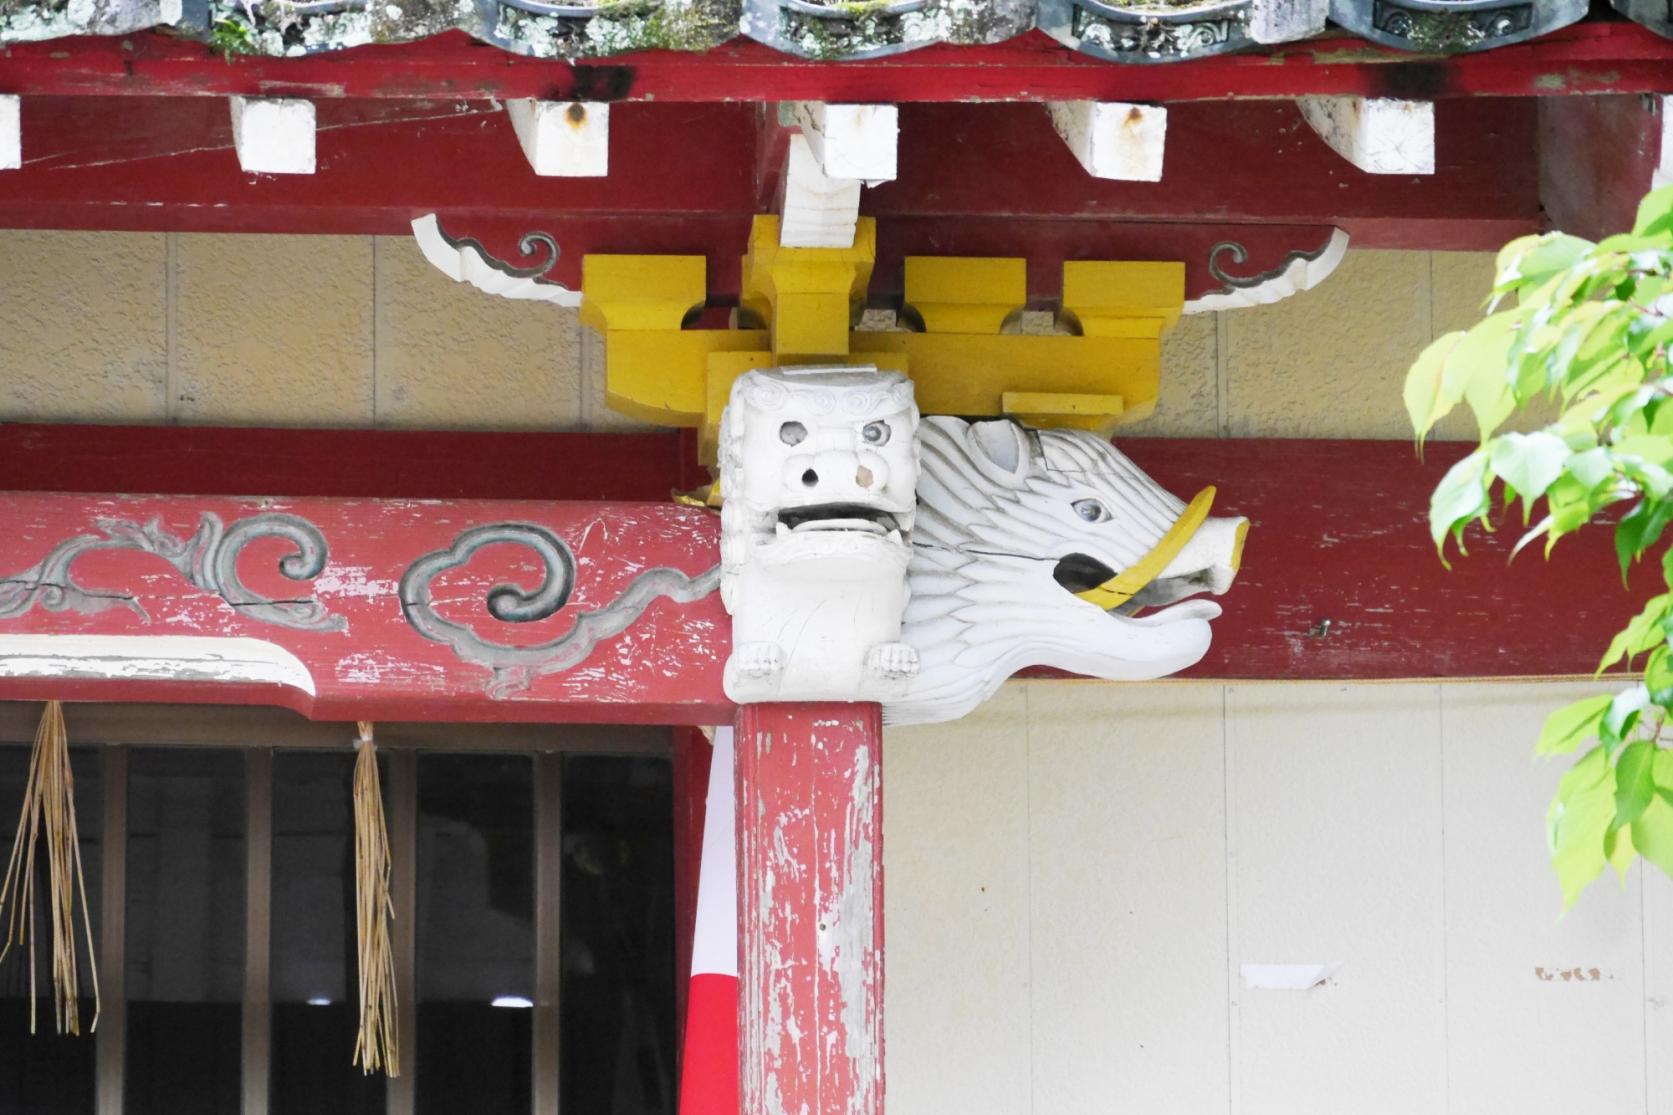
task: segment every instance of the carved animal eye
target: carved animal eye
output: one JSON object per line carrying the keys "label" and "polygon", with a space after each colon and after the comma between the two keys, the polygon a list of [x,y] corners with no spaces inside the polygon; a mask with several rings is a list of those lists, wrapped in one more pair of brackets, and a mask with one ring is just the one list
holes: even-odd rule
{"label": "carved animal eye", "polygon": [[885,444],[889,441],[891,430],[888,424],[883,421],[876,421],[866,424],[861,431],[861,436],[868,445],[880,446]]}
{"label": "carved animal eye", "polygon": [[782,442],[787,445],[793,446],[798,444],[806,438],[807,434],[806,428],[801,422],[790,421],[782,424],[780,428],[779,435]]}
{"label": "carved animal eye", "polygon": [[1084,520],[1088,522],[1101,522],[1110,518],[1109,513],[1102,503],[1095,499],[1084,499],[1073,502],[1072,506],[1076,513]]}

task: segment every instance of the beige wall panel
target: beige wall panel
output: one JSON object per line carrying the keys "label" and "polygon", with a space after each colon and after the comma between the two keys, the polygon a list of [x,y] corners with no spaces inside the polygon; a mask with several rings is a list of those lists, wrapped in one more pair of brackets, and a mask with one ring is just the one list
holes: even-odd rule
{"label": "beige wall panel", "polygon": [[1546,713],[1572,700],[1611,688],[1596,684],[1523,683],[1442,686],[1445,761],[1446,965],[1451,1111],[1464,1115],[1510,1112],[1526,1115],[1645,1110],[1644,948],[1639,868],[1623,890],[1613,873],[1597,882],[1560,921],[1561,895],[1545,849],[1545,810],[1568,761],[1534,762],[1531,752]]}
{"label": "beige wall panel", "polygon": [[1405,371],[1430,340],[1429,253],[1388,251],[1350,251],[1338,269],[1318,287],[1269,306],[1226,312],[1222,369],[1225,384],[1226,432],[1232,436],[1408,438],[1412,435],[1401,397]]}
{"label": "beige wall panel", "polygon": [[161,420],[165,414],[167,358],[165,273],[167,241],[162,234],[0,231],[0,421],[76,421],[140,423]]}
{"label": "beige wall panel", "polygon": [[[1446,1110],[1439,694],[1435,685],[1301,685],[1227,687],[1227,752],[1232,910],[1231,955],[1233,1110],[1240,1115],[1408,1115]],[[1304,990],[1246,990],[1242,964],[1339,964],[1327,985]]]}
{"label": "beige wall panel", "polygon": [[368,237],[184,234],[176,237],[173,275],[176,328],[170,416],[186,422],[243,425],[362,426],[371,424],[373,386],[371,241]]}
{"label": "beige wall panel", "polygon": [[1029,683],[1029,744],[1033,1015],[1033,1112],[1078,1113],[1225,1112],[1228,1105],[1223,687],[1198,683],[1135,685],[1041,681]]}
{"label": "beige wall panel", "polygon": [[1118,436],[1212,437],[1219,434],[1219,366],[1217,314],[1184,315],[1163,341],[1160,394],[1155,411],[1147,418],[1118,428]]}
{"label": "beige wall panel", "polygon": [[890,1115],[1018,1115],[1029,1110],[1029,1031],[1027,690],[1013,682],[980,710],[955,725],[887,729],[885,738],[886,1026]]}
{"label": "beige wall panel", "polygon": [[425,428],[572,429],[580,427],[579,328],[576,311],[550,304],[504,299],[448,279],[427,262],[410,236],[377,238],[377,424]]}
{"label": "beige wall panel", "polygon": [[1645,947],[1644,1045],[1648,1053],[1646,1072],[1646,1109],[1651,1112],[1673,1111],[1673,1057],[1667,1054],[1673,1047],[1673,881],[1656,869],[1648,869],[1641,864],[1637,869],[1644,900],[1643,928]]}

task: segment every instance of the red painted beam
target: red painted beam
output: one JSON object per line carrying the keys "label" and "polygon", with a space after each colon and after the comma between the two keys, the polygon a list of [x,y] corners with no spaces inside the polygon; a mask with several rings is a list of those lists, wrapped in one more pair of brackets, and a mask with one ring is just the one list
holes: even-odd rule
{"label": "red painted beam", "polygon": [[[23,101],[24,169],[0,175],[0,225],[12,227],[407,235],[413,217],[437,211],[449,235],[474,238],[511,263],[522,263],[517,240],[533,228],[553,234],[563,251],[550,277],[575,285],[583,255],[593,252],[691,253],[709,257],[712,293],[732,294],[751,216],[769,208],[778,128],[755,104],[636,104],[618,107],[611,118],[612,174],[606,178],[538,178],[525,162],[505,114],[478,102],[339,100],[320,103],[317,175],[247,176],[237,167],[225,104],[205,99],[41,96]],[[1218,287],[1205,268],[1211,245],[1231,238],[1251,249],[1246,274],[1272,267],[1291,250],[1314,251],[1340,226],[1362,247],[1492,248],[1540,223],[1534,103],[1525,99],[1444,100],[1437,109],[1437,173],[1429,176],[1378,176],[1360,172],[1324,145],[1289,102],[1172,105],[1164,179],[1155,184],[1089,178],[1036,104],[908,104],[901,111],[900,173],[896,180],[866,192],[862,210],[879,218],[882,253],[874,293],[897,294],[902,254],[1026,255],[1035,264],[1035,297],[1052,297],[1064,258],[1184,259],[1194,294]]]}
{"label": "red painted beam", "polygon": [[1655,99],[1633,95],[1554,99],[1540,104],[1540,195],[1552,227],[1594,240],[1632,228],[1640,199],[1652,188],[1654,173],[1662,156],[1663,119]]}
{"label": "red painted beam", "polygon": [[1078,54],[1035,32],[992,46],[937,46],[865,62],[818,62],[795,59],[742,39],[702,54],[653,51],[573,64],[517,57],[451,32],[425,41],[287,59],[218,56],[203,45],[153,34],[16,44],[0,52],[0,92],[118,95],[211,96],[232,94],[329,98],[458,99],[529,97],[552,99],[758,102],[785,99],[928,101],[1081,99],[1164,101],[1282,98],[1311,93],[1433,98],[1467,96],[1536,96],[1574,93],[1666,91],[1673,44],[1630,22],[1599,20],[1572,25],[1523,44],[1455,57],[1414,56],[1347,37],[1316,39],[1259,52],[1153,66],[1116,65]]}
{"label": "red painted beam", "polygon": [[882,725],[879,706],[855,704],[766,704],[741,707],[736,730],[736,777],[738,870],[740,1110],[749,1115],[883,1115],[883,933]]}
{"label": "red painted beam", "polygon": [[708,477],[696,464],[695,449],[680,432],[611,433],[495,432],[0,424],[0,490],[99,493],[124,490],[189,495],[458,500],[667,501],[671,490],[694,488]]}
{"label": "red painted beam", "polygon": [[[108,519],[144,526],[154,516],[167,534],[184,543],[213,511],[225,523],[278,509],[315,522],[331,549],[325,577],[283,578],[276,564],[288,551],[277,539],[256,543],[235,569],[252,590],[272,600],[318,600],[347,630],[305,630],[263,621],[209,587],[194,587],[169,563],[160,535],[144,550],[101,548],[76,560],[73,579],[96,595],[135,593],[145,617],[120,602],[102,611],[51,610],[50,596],[0,622],[0,634],[193,635],[261,639],[295,658],[310,680],[286,690],[254,680],[243,690],[182,681],[194,698],[285,703],[324,718],[575,719],[715,723],[730,713],[719,684],[731,628],[715,594],[686,605],[663,598],[573,669],[534,677],[528,688],[491,693],[492,670],[406,621],[395,586],[421,556],[443,552],[473,527],[522,522],[554,531],[578,557],[575,594],[550,617],[525,624],[501,622],[483,611],[489,588],[500,583],[536,586],[543,572],[526,547],[496,543],[437,580],[436,613],[495,642],[525,647],[563,636],[579,612],[606,606],[648,565],[668,565],[694,576],[715,564],[718,524],[713,514],[664,504],[460,500],[438,503],[315,499],[292,493],[352,487],[358,456],[334,450],[362,432],[262,433],[265,501],[214,496],[104,497],[64,493],[0,495],[0,598],[61,543],[83,535],[110,538]],[[1619,589],[1611,536],[1600,528],[1561,543],[1549,564],[1532,552],[1508,562],[1518,523],[1470,540],[1470,556],[1443,570],[1427,537],[1427,496],[1464,446],[1434,444],[1421,462],[1405,442],[1122,439],[1122,449],[1174,492],[1219,485],[1216,511],[1249,516],[1253,525],[1240,578],[1224,599],[1211,650],[1187,676],[1229,679],[1451,678],[1584,675],[1649,590],[1650,575],[1635,571],[1631,590]],[[503,471],[421,467],[424,461],[464,460],[463,449],[427,455],[427,438],[444,445],[463,435],[410,434],[389,440],[385,467],[407,497],[436,496],[468,480],[472,497],[531,493],[536,462],[622,460],[610,452],[573,453],[574,435],[529,435],[512,457],[531,466]],[[145,685],[12,681],[0,684],[0,697],[157,700],[183,696]],[[57,461],[66,476],[121,481],[119,458],[87,453]],[[136,454],[124,486],[137,487],[181,471],[156,455]],[[22,476],[18,439],[0,436],[0,475]],[[573,485],[612,491],[609,480],[547,478],[549,492]],[[197,456],[204,473],[185,480],[192,488],[211,487],[215,457]],[[199,431],[159,429],[147,436],[190,444]],[[645,473],[632,482],[647,489],[674,487]],[[145,442],[133,431],[110,430],[109,441]],[[51,472],[51,448],[35,467]],[[478,451],[492,460],[491,434]]]}

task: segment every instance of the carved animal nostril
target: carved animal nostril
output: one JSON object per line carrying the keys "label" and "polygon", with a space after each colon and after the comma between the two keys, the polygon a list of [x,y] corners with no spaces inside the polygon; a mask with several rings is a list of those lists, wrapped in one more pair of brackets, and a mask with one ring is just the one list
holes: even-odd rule
{"label": "carved animal nostril", "polygon": [[801,475],[801,480],[804,486],[811,487],[818,485],[818,474],[812,469],[808,469]]}
{"label": "carved animal nostril", "polygon": [[856,483],[862,488],[867,488],[871,487],[874,478],[872,472],[862,465],[858,467],[856,475]]}

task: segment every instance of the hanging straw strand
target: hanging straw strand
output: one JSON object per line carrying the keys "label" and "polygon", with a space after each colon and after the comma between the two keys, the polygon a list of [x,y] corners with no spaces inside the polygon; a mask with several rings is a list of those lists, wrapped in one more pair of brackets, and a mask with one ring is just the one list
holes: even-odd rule
{"label": "hanging straw strand", "polygon": [[390,1077],[399,1076],[398,1017],[391,937],[393,910],[390,888],[391,864],[372,723],[358,722],[357,757],[353,774],[359,998],[360,1016],[354,1061],[366,1074],[381,1069]]}
{"label": "hanging straw strand", "polygon": [[58,1033],[80,1034],[79,975],[75,927],[75,900],[79,896],[94,1002],[94,1016],[89,1031],[96,1031],[100,1006],[96,963],[76,821],[73,779],[61,703],[48,702],[36,734],[19,822],[4,882],[0,887],[0,909],[7,910],[4,946],[0,948],[2,962],[15,944],[27,947],[30,991],[30,1033],[36,1033],[37,953],[34,931],[36,852],[43,836],[46,847],[55,1022]]}

